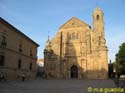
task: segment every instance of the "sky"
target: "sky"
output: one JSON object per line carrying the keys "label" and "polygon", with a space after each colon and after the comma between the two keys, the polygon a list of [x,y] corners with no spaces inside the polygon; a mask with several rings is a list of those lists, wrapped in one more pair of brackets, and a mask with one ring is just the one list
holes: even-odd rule
{"label": "sky", "polygon": [[112,59],[112,62],[115,61],[115,55],[118,51],[121,44],[121,43],[125,42],[125,0],[0,0],[0,17],[4,18],[4,19],[31,38],[41,46],[38,49],[38,58],[43,58],[43,49],[45,48],[45,44],[47,40],[48,36],[48,32],[50,32],[50,36],[52,39],[56,33],[59,29],[60,26],[62,25],[72,17],[76,17],[92,26],[93,28],[93,19],[92,15],[94,10],[97,6],[101,8],[102,9],[104,13],[105,29],[106,40],[108,48],[108,60]]}

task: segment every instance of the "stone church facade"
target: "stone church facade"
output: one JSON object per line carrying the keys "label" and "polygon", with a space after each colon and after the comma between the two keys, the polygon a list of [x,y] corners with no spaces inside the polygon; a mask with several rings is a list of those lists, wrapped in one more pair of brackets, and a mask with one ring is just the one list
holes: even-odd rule
{"label": "stone church facade", "polygon": [[59,28],[59,30],[56,34],[55,37],[50,40],[49,37],[46,45],[46,47],[44,51],[44,63],[45,69],[44,69],[47,76],[47,78],[64,78],[68,79],[72,78],[85,79],[104,79],[108,78],[108,52],[107,54],[108,50],[106,44],[105,34],[104,29],[104,16],[103,12],[100,8],[96,8],[93,13],[93,29],[86,23],[74,17],[72,18]]}

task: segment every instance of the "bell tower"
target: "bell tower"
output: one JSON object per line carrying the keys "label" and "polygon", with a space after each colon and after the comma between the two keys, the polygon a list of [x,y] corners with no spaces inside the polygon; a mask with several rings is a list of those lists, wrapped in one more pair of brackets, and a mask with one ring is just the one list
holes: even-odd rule
{"label": "bell tower", "polygon": [[105,44],[105,40],[104,27],[104,15],[103,11],[99,8],[98,7],[94,10],[93,17],[93,24],[94,36],[95,42],[98,42],[98,45],[101,45],[101,43]]}
{"label": "bell tower", "polygon": [[104,28],[104,15],[103,11],[99,8],[98,7],[94,10],[93,15],[93,36],[94,34],[93,39],[94,54],[93,52],[94,59],[93,57],[94,61],[93,60],[94,64],[97,64],[92,66],[95,66],[92,68],[96,68],[98,70],[96,76],[103,79],[103,78],[107,78],[108,76],[108,52],[107,54],[108,50],[108,49],[106,45],[105,35]]}

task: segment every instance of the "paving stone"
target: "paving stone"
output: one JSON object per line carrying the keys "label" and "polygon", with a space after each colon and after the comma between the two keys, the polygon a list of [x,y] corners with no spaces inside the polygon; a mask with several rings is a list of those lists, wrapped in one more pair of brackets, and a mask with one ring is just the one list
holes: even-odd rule
{"label": "paving stone", "polygon": [[36,79],[38,80],[26,81],[22,82],[20,81],[16,81],[4,82],[0,82],[0,93],[89,93],[88,91],[88,87],[90,86],[94,88],[112,88],[116,87],[113,80],[107,79],[109,80],[83,80],[71,79],[67,80],[59,79],[49,79],[51,80],[43,79]]}

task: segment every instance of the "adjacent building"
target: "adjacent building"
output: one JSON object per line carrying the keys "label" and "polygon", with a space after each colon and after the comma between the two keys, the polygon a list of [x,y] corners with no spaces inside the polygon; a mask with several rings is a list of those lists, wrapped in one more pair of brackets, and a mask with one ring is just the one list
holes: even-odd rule
{"label": "adjacent building", "polygon": [[40,67],[44,67],[44,59],[38,59],[37,61],[37,65]]}
{"label": "adjacent building", "polygon": [[37,68],[37,77],[45,78],[44,69],[44,59],[38,59],[37,62],[38,67]]}
{"label": "adjacent building", "polygon": [[2,74],[4,75],[6,79],[11,80],[20,79],[22,75],[25,75],[26,79],[31,79],[35,78],[36,74],[37,66],[36,61],[37,63],[37,49],[39,45],[23,33],[9,23],[7,21],[0,17],[0,74]]}
{"label": "adjacent building", "polygon": [[99,8],[96,8],[93,13],[93,28],[90,27],[90,25],[74,17],[69,20],[59,28],[59,30],[56,34],[50,41],[49,37],[48,40],[46,44],[46,47],[44,51],[44,60],[45,72],[48,78],[69,78],[90,79],[104,79],[108,78],[108,54],[107,56],[108,49],[106,45],[106,42],[104,28],[104,15],[103,11]]}

